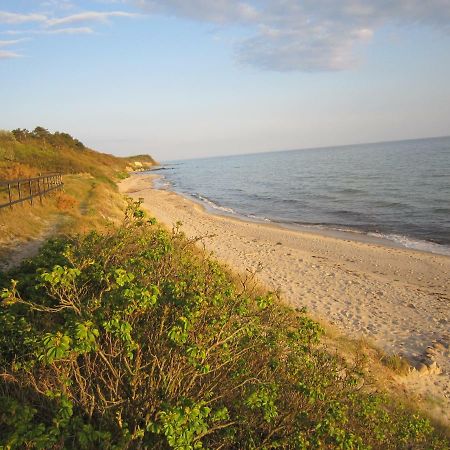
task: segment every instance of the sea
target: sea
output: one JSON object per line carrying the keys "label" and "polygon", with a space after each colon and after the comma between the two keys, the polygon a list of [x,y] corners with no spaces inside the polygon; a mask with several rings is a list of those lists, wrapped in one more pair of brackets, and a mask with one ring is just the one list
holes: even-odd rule
{"label": "sea", "polygon": [[157,188],[170,189],[196,200],[217,213],[307,230],[342,232],[357,238],[365,236],[379,239],[399,246],[441,254],[450,255],[450,137],[436,138],[259,153],[168,162],[159,168]]}

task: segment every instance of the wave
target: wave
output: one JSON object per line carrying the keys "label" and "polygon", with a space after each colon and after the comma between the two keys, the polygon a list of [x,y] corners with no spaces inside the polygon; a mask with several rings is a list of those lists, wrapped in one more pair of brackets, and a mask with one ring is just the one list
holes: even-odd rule
{"label": "wave", "polygon": [[268,222],[272,222],[271,221],[269,218],[261,216],[259,216],[252,214],[247,214],[249,215],[244,215],[244,217],[249,218],[253,220]]}
{"label": "wave", "polygon": [[380,200],[376,200],[376,201],[371,202],[370,201],[369,206],[374,207],[378,207],[388,209],[397,210],[402,209],[402,210],[411,208],[410,207],[410,206],[404,203],[397,202],[393,201]]}
{"label": "wave", "polygon": [[236,212],[231,208],[221,206],[215,203],[211,200],[197,193],[196,193],[191,194],[191,195],[206,204],[213,209],[232,214],[236,214]]}
{"label": "wave", "polygon": [[368,193],[364,190],[355,188],[344,188],[336,191],[336,193],[341,194],[347,194],[364,195]]}
{"label": "wave", "polygon": [[436,208],[433,208],[432,212],[434,213],[441,214],[450,214],[450,208],[440,207]]}
{"label": "wave", "polygon": [[187,195],[205,204],[210,208],[219,211],[234,215],[234,216],[246,219],[250,219],[255,221],[272,222],[269,218],[249,213],[247,214],[236,212],[233,208],[229,207],[222,206],[216,203],[210,199],[197,193],[189,193]]}
{"label": "wave", "polygon": [[[293,225],[301,228],[316,229],[318,232],[335,231],[344,233],[348,235],[356,235],[373,237],[382,241],[388,241],[393,242],[400,247],[448,256],[450,256],[450,246],[429,241],[416,239],[403,235],[368,231],[361,228],[348,227],[340,225],[336,225],[327,223],[314,223],[295,221],[288,222],[284,221],[275,221],[281,225]],[[362,238],[355,238],[355,239],[359,240]]]}
{"label": "wave", "polygon": [[333,215],[342,217],[347,218],[351,218],[358,221],[358,222],[363,221],[365,221],[368,215],[358,211],[344,210],[338,210],[334,211],[330,210],[329,213]]}
{"label": "wave", "polygon": [[173,185],[167,178],[159,174],[158,173],[158,177],[153,178],[153,186],[155,189],[162,190],[166,190],[170,189]]}
{"label": "wave", "polygon": [[389,233],[379,233],[369,232],[368,235],[371,236],[392,241],[398,244],[403,247],[411,249],[429,252],[439,254],[450,256],[450,247],[440,244],[429,241],[415,239],[407,236]]}

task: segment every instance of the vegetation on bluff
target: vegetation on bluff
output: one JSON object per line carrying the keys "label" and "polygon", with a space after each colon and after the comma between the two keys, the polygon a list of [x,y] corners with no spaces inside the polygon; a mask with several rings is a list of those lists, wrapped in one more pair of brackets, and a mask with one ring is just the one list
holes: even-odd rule
{"label": "vegetation on bluff", "polygon": [[277,303],[271,294],[259,292],[249,281],[239,284],[216,262],[200,251],[176,229],[169,233],[151,219],[146,219],[138,204],[130,204],[123,224],[102,233],[93,232],[68,239],[50,241],[37,257],[24,263],[17,269],[0,277],[0,284],[3,288],[0,309],[0,448],[173,448],[181,450],[200,448],[297,448],[402,448],[446,448],[446,442],[437,436],[427,420],[411,413],[367,387],[360,364],[350,365],[320,344],[321,328],[302,311],[296,312]]}
{"label": "vegetation on bluff", "polygon": [[136,156],[123,158],[94,151],[86,147],[77,139],[66,133],[58,132],[52,133],[42,127],[36,127],[34,131],[29,131],[25,129],[16,129],[11,132],[5,131],[0,132],[0,180],[11,179],[36,175],[40,172],[60,172],[64,174],[83,173],[88,173],[97,178],[110,183],[112,178],[123,176],[127,168],[133,169],[136,161],[146,168],[155,165],[155,161],[148,155],[140,155],[138,160]]}
{"label": "vegetation on bluff", "polygon": [[[71,232],[103,227],[109,222],[120,222],[125,204],[114,181],[126,177],[129,170],[150,168],[155,162],[149,155],[142,155],[122,158],[97,152],[86,147],[78,140],[66,133],[51,133],[43,127],[38,127],[33,131],[18,129],[11,131],[0,131],[0,181],[31,177],[43,173],[58,171],[64,174],[64,192],[44,199],[44,205],[40,207],[39,202],[32,208],[25,204],[15,206],[12,210],[6,208],[0,209],[0,268],[18,244],[31,238],[41,239],[43,235]],[[8,191],[0,186],[0,203],[8,203]],[[18,198],[18,188],[12,184],[12,198]]]}

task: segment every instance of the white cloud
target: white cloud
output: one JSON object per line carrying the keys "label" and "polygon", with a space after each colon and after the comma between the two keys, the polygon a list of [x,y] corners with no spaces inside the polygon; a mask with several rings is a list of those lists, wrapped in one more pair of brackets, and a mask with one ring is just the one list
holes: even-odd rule
{"label": "white cloud", "polygon": [[0,11],[0,23],[9,24],[20,24],[34,22],[43,22],[47,20],[47,18],[45,15],[33,13],[27,14],[21,14],[8,12],[4,11]]}
{"label": "white cloud", "polygon": [[15,45],[22,42],[26,40],[27,39],[16,39],[14,40],[0,40],[0,47],[4,47],[8,46]]}
{"label": "white cloud", "polygon": [[17,58],[21,57],[21,55],[15,52],[11,51],[6,51],[0,50],[0,60],[3,59],[8,59]]}
{"label": "white cloud", "polygon": [[307,72],[325,70],[342,70],[352,67],[356,62],[352,52],[354,41],[350,36],[341,35],[338,41],[335,35],[326,31],[318,31],[313,27],[306,27],[299,31],[272,31],[271,33],[261,32],[253,38],[247,39],[240,44],[237,49],[237,58],[241,63],[248,64],[269,70],[286,71],[302,70]]}
{"label": "white cloud", "polygon": [[204,21],[225,24],[223,23],[244,22],[254,20],[258,15],[257,9],[248,3],[232,0],[141,0],[137,0],[132,2],[149,13],[164,14]]}
{"label": "white cloud", "polygon": [[450,32],[450,0],[282,0],[255,0],[246,2],[234,0],[129,0],[147,12],[165,14],[195,20],[225,25],[245,25],[253,36],[242,40],[236,47],[237,58],[240,62],[262,68],[281,71],[299,70],[303,71],[340,70],[354,66],[357,62],[354,49],[361,44],[367,44],[378,30],[385,25],[402,26],[426,26],[446,32]]}
{"label": "white cloud", "polygon": [[9,35],[40,35],[63,34],[93,34],[96,32],[92,28],[88,27],[68,27],[66,28],[44,29],[35,29],[13,30],[8,30],[2,33],[4,34]]}
{"label": "white cloud", "polygon": [[[65,11],[75,9],[75,4],[67,0],[47,0],[39,3],[40,8],[39,12],[22,13],[0,11],[0,24],[15,25],[15,29],[5,30],[0,28],[0,33],[5,35],[16,36],[62,35],[90,35],[95,33],[95,28],[84,24],[99,23],[107,23],[114,18],[132,18],[140,16],[141,14],[124,11],[85,11],[72,14],[63,13]],[[23,56],[12,50],[2,50],[0,54],[0,59],[15,58]],[[0,48],[8,46],[11,47],[27,39],[18,39],[14,40],[0,40]],[[29,25],[26,29],[22,25]]]}
{"label": "white cloud", "polygon": [[58,26],[76,23],[85,22],[107,22],[109,18],[118,17],[130,18],[138,16],[138,14],[131,13],[122,11],[100,12],[94,11],[89,11],[58,18],[50,19],[46,20],[46,25],[51,26]]}
{"label": "white cloud", "polygon": [[2,48],[14,46],[28,40],[29,39],[23,38],[22,39],[6,40],[0,40],[0,60],[3,59],[7,59],[18,58],[22,56],[22,55],[13,50],[3,50]]}
{"label": "white cloud", "polygon": [[44,34],[66,34],[70,35],[79,34],[92,34],[96,32],[91,28],[89,27],[68,27],[66,28],[59,28],[46,30],[42,30]]}

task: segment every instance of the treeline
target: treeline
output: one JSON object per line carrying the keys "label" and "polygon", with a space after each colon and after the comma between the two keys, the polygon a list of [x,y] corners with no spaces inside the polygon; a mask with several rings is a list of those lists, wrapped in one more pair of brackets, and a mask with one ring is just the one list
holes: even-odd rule
{"label": "treeline", "polygon": [[40,141],[47,145],[57,148],[67,147],[82,150],[86,148],[83,143],[69,134],[64,132],[59,132],[57,131],[53,133],[49,132],[45,127],[38,126],[32,131],[19,128],[12,130],[11,133],[18,142],[24,143],[35,140]]}
{"label": "treeline", "polygon": [[38,125],[33,131],[19,128],[9,131],[0,131],[0,180],[4,180],[31,176],[45,172],[60,172],[64,174],[86,173],[110,183],[112,179],[125,177],[127,172],[138,168],[149,168],[156,163],[149,155],[143,155],[136,157],[120,157],[95,151],[87,147],[80,141],[67,133],[57,131],[53,133]]}

